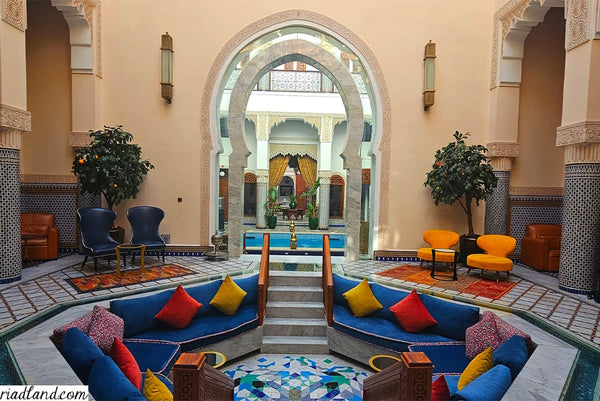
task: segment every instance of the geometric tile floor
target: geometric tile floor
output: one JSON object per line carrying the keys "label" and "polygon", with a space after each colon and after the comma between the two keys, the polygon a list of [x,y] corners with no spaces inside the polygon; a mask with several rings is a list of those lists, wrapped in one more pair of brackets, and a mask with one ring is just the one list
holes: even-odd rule
{"label": "geometric tile floor", "polygon": [[333,355],[295,355],[261,354],[236,362],[221,370],[233,379],[236,387],[234,400],[238,401],[271,400],[277,401],[316,400],[362,400],[362,384],[367,375],[363,369]]}

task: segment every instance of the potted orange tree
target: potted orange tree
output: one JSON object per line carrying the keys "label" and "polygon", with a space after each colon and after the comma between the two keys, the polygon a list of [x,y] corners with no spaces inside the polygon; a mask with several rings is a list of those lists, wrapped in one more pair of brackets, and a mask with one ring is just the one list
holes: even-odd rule
{"label": "potted orange tree", "polygon": [[428,172],[425,186],[431,188],[431,193],[436,205],[443,203],[450,205],[458,202],[465,213],[468,225],[468,234],[460,236],[460,261],[464,264],[468,255],[472,253],[481,252],[476,244],[477,236],[474,232],[472,212],[473,200],[477,205],[489,195],[497,185],[497,179],[486,155],[487,149],[481,145],[466,145],[465,140],[471,135],[467,133],[461,133],[457,130],[454,135],[455,140],[436,152],[432,170]]}

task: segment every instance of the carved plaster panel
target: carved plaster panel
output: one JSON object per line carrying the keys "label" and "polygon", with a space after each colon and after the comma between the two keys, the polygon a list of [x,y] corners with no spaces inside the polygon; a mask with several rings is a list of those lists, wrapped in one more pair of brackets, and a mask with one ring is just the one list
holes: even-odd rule
{"label": "carved plaster panel", "polygon": [[10,128],[5,129],[0,129],[0,148],[15,149],[21,149],[21,137],[22,131],[16,129]]}
{"label": "carved plaster panel", "polygon": [[508,157],[492,157],[490,161],[490,165],[491,165],[494,171],[511,171],[512,167],[512,158]]}
{"label": "carved plaster panel", "polygon": [[519,157],[519,143],[491,142],[486,145],[488,152],[488,157]]}
{"label": "carved plaster panel", "polygon": [[510,195],[533,196],[563,196],[563,187],[510,187],[509,193]]}
{"label": "carved plaster panel", "polygon": [[320,131],[321,141],[322,142],[331,142],[333,134],[333,125],[331,116],[323,116],[322,121],[322,126]]}
{"label": "carved plaster panel", "polygon": [[268,183],[269,179],[269,170],[263,169],[257,169],[256,172],[257,182],[260,183]]}
{"label": "carved plaster panel", "polygon": [[69,146],[73,147],[78,148],[86,147],[90,145],[91,139],[89,133],[90,132],[73,132],[70,134],[69,141]]}
{"label": "carved plaster panel", "polygon": [[267,114],[265,113],[260,113],[257,115],[256,126],[256,136],[258,140],[267,140],[269,135],[269,118]]}
{"label": "carved plaster panel", "polygon": [[52,175],[30,174],[21,174],[20,179],[21,183],[78,183],[78,178],[74,175]]}
{"label": "carved plaster panel", "polygon": [[96,75],[102,79],[103,74],[103,70],[102,68],[103,64],[102,43],[102,13],[101,4],[100,0],[97,0],[97,4],[94,13],[94,35],[95,57]]}
{"label": "carved plaster panel", "polygon": [[3,104],[0,104],[0,129],[11,128],[27,132],[31,131],[31,112]]}
{"label": "carved plaster panel", "polygon": [[569,145],[565,147],[564,158],[564,164],[591,163],[600,163],[600,143],[594,143],[592,144],[577,144]]}
{"label": "carved plaster panel", "polygon": [[331,171],[319,171],[318,174],[318,176],[320,184],[327,185],[331,184],[330,183],[332,174]]}
{"label": "carved plaster panel", "polygon": [[80,9],[83,8],[85,17],[91,27],[93,23],[93,15],[94,9],[96,6],[96,2],[93,0],[72,0],[74,6]]}
{"label": "carved plaster panel", "polygon": [[25,0],[1,0],[2,3],[1,10],[2,15],[1,16],[4,21],[8,23],[22,31],[25,31],[27,27],[26,18],[26,13]]}
{"label": "carved plaster panel", "polygon": [[559,127],[557,129],[557,133],[556,146],[564,146],[578,144],[600,143],[600,121],[586,121]]}
{"label": "carved plaster panel", "polygon": [[567,0],[565,5],[566,9],[566,51],[570,50],[588,41],[592,38],[592,18],[593,14],[591,0]]}

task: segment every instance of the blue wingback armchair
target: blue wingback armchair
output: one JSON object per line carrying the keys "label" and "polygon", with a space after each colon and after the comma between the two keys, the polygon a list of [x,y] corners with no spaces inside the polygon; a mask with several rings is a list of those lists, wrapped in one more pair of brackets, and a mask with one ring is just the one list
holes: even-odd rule
{"label": "blue wingback armchair", "polygon": [[166,245],[159,233],[159,226],[164,216],[164,211],[160,208],[149,206],[138,206],[129,209],[126,213],[132,229],[131,244],[142,244],[146,245],[146,251],[159,251],[162,255],[162,262],[165,263],[165,253]]}
{"label": "blue wingback armchair", "polygon": [[82,249],[85,256],[82,266],[82,269],[90,256],[94,257],[94,266],[97,271],[97,257],[115,254],[116,246],[120,244],[112,238],[109,233],[109,229],[111,228],[116,217],[116,213],[112,210],[100,208],[81,208],[77,210],[81,235]]}

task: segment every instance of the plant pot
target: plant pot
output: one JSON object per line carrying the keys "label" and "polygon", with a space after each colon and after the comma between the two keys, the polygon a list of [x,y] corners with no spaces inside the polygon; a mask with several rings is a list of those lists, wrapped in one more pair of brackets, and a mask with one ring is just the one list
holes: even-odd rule
{"label": "plant pot", "polygon": [[277,225],[277,216],[275,215],[273,216],[267,216],[267,225],[270,229],[274,229]]}
{"label": "plant pot", "polygon": [[310,217],[309,220],[309,228],[313,230],[315,230],[318,228],[319,224],[319,218],[317,217]]}
{"label": "plant pot", "polygon": [[290,201],[289,206],[290,209],[296,209],[297,206],[297,202],[295,201]]}
{"label": "plant pot", "polygon": [[470,236],[466,235],[461,235],[459,241],[460,250],[459,259],[460,263],[462,263],[464,267],[466,264],[467,256],[471,254],[478,253],[485,253],[482,249],[478,247],[476,242],[479,235]]}
{"label": "plant pot", "polygon": [[125,233],[125,231],[123,227],[117,226],[113,227],[109,229],[109,234],[113,239],[119,243],[124,243]]}

